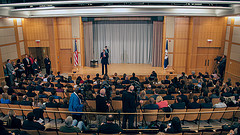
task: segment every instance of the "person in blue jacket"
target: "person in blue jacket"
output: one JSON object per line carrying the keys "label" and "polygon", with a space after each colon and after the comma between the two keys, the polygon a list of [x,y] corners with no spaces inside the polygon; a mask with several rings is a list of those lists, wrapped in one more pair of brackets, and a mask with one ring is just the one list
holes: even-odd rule
{"label": "person in blue jacket", "polygon": [[[71,95],[69,102],[69,111],[78,112],[82,112],[84,105],[83,105],[81,100],[79,96],[78,97],[78,93],[81,92],[77,89],[75,89],[75,90]],[[74,114],[72,115],[73,119],[76,119],[77,121],[81,121],[82,114]]]}

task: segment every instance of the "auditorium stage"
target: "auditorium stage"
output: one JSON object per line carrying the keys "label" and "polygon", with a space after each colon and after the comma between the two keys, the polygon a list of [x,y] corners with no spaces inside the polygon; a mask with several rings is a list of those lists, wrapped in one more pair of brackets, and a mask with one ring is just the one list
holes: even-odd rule
{"label": "auditorium stage", "polygon": [[[132,75],[133,71],[137,76],[145,76],[150,75],[152,71],[155,71],[161,79],[163,76],[170,75],[172,79],[173,76],[176,76],[176,74],[174,74],[174,71],[172,68],[169,68],[165,70],[164,69],[163,67],[152,67],[152,65],[150,64],[111,64],[109,65],[108,66],[108,75],[112,76],[115,72],[116,73],[120,76],[124,74],[125,73],[128,75]],[[92,68],[94,67],[85,67],[81,68],[81,67],[73,69],[72,73],[67,74],[76,78],[77,76],[81,76],[85,78],[85,76],[90,75],[91,75],[91,77],[95,76],[96,73],[102,74],[102,69],[101,64],[98,64],[98,67]],[[171,71],[173,74],[170,74]]]}

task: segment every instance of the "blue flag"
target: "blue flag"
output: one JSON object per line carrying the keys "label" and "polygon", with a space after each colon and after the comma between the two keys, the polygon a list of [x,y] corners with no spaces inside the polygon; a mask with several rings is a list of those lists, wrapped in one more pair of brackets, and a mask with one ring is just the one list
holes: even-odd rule
{"label": "blue flag", "polygon": [[168,40],[166,40],[166,45],[165,54],[164,65],[164,69],[166,69],[169,63],[168,58]]}

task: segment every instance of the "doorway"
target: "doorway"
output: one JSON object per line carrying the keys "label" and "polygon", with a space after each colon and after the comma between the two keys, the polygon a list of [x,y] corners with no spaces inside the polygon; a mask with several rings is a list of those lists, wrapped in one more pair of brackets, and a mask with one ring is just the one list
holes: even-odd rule
{"label": "doorway", "polygon": [[50,50],[49,52],[49,47],[29,47],[29,54],[32,55],[33,58],[37,58],[38,62],[38,63],[42,69],[45,68],[44,59],[46,56],[47,54],[49,57]]}

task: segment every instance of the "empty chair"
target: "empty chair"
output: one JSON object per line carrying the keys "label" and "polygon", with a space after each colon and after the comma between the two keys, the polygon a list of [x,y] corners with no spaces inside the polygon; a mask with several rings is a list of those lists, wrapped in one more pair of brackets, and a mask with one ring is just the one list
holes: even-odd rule
{"label": "empty chair", "polygon": [[39,130],[38,133],[39,131],[40,135],[57,135],[57,132],[55,131],[43,131]]}
{"label": "empty chair", "polygon": [[23,110],[23,113],[26,117],[28,113],[33,111],[32,106],[28,106],[20,105],[21,109],[31,109],[29,110]]}
{"label": "empty chair", "polygon": [[96,100],[86,100],[87,106],[87,110],[90,111],[96,111]]}
{"label": "empty chair", "polygon": [[[58,132],[58,135],[80,135],[80,132],[79,134],[77,133],[68,133],[62,132]],[[81,133],[81,135],[82,135],[82,134]]]}
{"label": "empty chair", "polygon": [[[226,112],[223,114],[223,118],[228,119],[229,119],[233,118],[233,114],[235,114],[235,112]],[[239,107],[228,107],[227,106],[226,111],[233,110],[238,110]]]}
{"label": "empty chair", "polygon": [[[9,109],[1,109],[1,112],[6,115],[8,114]],[[8,104],[1,104],[0,102],[0,107],[9,108]]]}
{"label": "empty chair", "polygon": [[[179,118],[181,121],[184,120],[185,114],[184,113],[182,114],[172,114],[171,119],[174,117],[179,117]],[[173,112],[186,112],[186,109],[174,109]]]}
{"label": "empty chair", "polygon": [[[149,109],[146,109],[144,110],[144,113],[151,113],[151,114],[144,114],[144,117],[147,122],[156,121],[157,120],[157,114],[156,113],[158,113],[158,110],[149,110]],[[155,113],[155,114],[154,114]]]}
{"label": "empty chair", "polygon": [[[58,113],[53,114],[55,113],[53,112],[47,112],[48,117],[51,119],[57,119],[61,118],[60,114]],[[46,110],[49,111],[58,111],[58,108],[52,108],[46,107]]]}
{"label": "empty chair", "polygon": [[187,112],[197,112],[193,114],[186,114],[184,120],[189,121],[193,121],[197,119],[198,117],[198,112],[201,110],[199,109],[187,109]]}
{"label": "empty chair", "polygon": [[[71,116],[71,114],[69,113],[60,113],[60,115],[62,119],[66,119],[68,117],[66,116]],[[59,111],[68,111],[68,108],[58,108]]]}
{"label": "empty chair", "polygon": [[19,130],[24,131],[31,135],[40,135],[39,131],[37,130],[31,130],[21,129]]}
{"label": "empty chair", "polygon": [[121,112],[122,108],[122,101],[120,100],[112,100],[112,105],[114,110],[120,110]]}
{"label": "empty chair", "polygon": [[[209,120],[211,116],[212,113],[203,113],[199,114],[199,120]],[[213,111],[213,108],[204,108],[199,111],[201,112],[208,112]]]}
{"label": "empty chair", "polygon": [[227,109],[225,108],[215,108],[214,111],[211,116],[210,119],[215,120],[220,120],[220,122],[222,117],[224,113],[225,112],[214,112],[217,111],[224,111]]}

